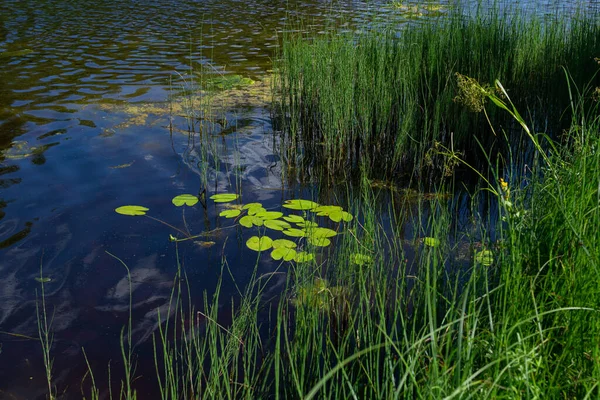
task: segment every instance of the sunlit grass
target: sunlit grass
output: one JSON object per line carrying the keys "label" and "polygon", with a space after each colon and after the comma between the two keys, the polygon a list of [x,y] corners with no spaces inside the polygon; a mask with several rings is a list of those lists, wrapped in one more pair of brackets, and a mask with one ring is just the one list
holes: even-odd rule
{"label": "sunlit grass", "polygon": [[458,6],[447,15],[420,25],[408,25],[396,31],[368,30],[359,34],[331,34],[308,38],[291,34],[285,36],[276,64],[278,75],[277,88],[280,96],[276,105],[290,162],[299,162],[332,174],[343,174],[363,167],[374,177],[410,176],[427,168],[444,171],[444,161],[425,157],[437,141],[473,159],[479,151],[473,135],[486,147],[504,151],[508,146],[493,133],[489,125],[507,127],[509,136],[515,123],[496,109],[489,109],[489,120],[457,103],[458,87],[457,72],[491,85],[498,78],[510,91],[511,97],[533,128],[542,127],[548,134],[559,134],[569,124],[569,95],[562,68],[566,68],[579,86],[587,83],[597,69],[593,60],[600,52],[600,19],[593,13],[562,16],[547,20],[516,14],[502,14],[497,10],[466,17]]}

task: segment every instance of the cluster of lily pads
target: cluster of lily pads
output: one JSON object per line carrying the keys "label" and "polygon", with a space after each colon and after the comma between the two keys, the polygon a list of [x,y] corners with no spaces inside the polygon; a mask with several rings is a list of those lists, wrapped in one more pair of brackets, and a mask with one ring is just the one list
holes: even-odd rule
{"label": "cluster of lily pads", "polygon": [[[291,210],[302,211],[304,215],[290,214],[286,215],[279,211],[269,211],[260,203],[236,204],[227,204],[228,208],[220,212],[219,216],[231,219],[236,218],[239,224],[245,228],[264,227],[298,240],[305,239],[307,243],[315,247],[328,247],[331,243],[331,238],[339,234],[335,230],[319,226],[315,221],[308,219],[308,211],[315,217],[326,217],[335,222],[349,222],[353,220],[352,214],[335,205],[322,205],[309,200],[296,199],[285,201],[282,207]],[[298,263],[312,261],[315,257],[314,253],[299,250],[297,242],[285,238],[273,239],[266,235],[250,237],[246,242],[246,246],[253,251],[263,252],[271,249],[270,255],[275,260],[294,261]],[[136,216],[146,215],[148,208],[137,205],[127,205],[116,208],[116,212],[123,215]],[[191,194],[182,194],[172,198],[172,202],[176,207],[197,205],[199,197]],[[493,253],[486,248],[474,254],[474,263],[485,266],[491,266],[494,261]],[[227,193],[213,195],[209,198],[216,203],[231,203],[239,198],[239,194]],[[352,263],[358,265],[367,265],[373,263],[372,257],[368,254],[354,253],[349,256]],[[431,237],[424,237],[423,242],[426,247],[436,247],[440,245],[439,239]],[[169,240],[174,241],[188,240],[195,237],[188,234],[187,239],[178,239],[171,235]],[[152,218],[173,228],[173,226]]]}
{"label": "cluster of lily pads", "polygon": [[[227,209],[220,212],[219,216],[227,218],[237,218],[239,224],[245,228],[264,227],[298,240],[305,239],[308,244],[315,247],[325,247],[331,244],[331,238],[339,234],[335,230],[319,226],[315,221],[308,219],[308,211],[316,217],[326,217],[335,222],[349,222],[353,220],[353,216],[341,207],[333,205],[322,205],[309,200],[296,199],[285,201],[282,207],[291,210],[302,211],[303,215],[291,214],[286,215],[279,211],[270,211],[264,208],[261,203],[256,203],[227,205]],[[297,242],[285,238],[273,239],[266,235],[250,237],[246,242],[246,246],[250,249],[259,252],[271,250],[270,254],[273,259],[278,260],[301,262],[308,262],[315,259],[314,253],[299,250]],[[145,215],[149,209],[143,206],[135,205],[120,206],[115,210],[118,214],[133,216]],[[189,194],[182,194],[173,198],[172,203],[176,206],[194,206],[199,200],[197,196]],[[214,195],[210,197],[215,203],[231,203],[239,198],[238,194],[225,193]],[[370,256],[362,254],[353,254],[351,261],[357,264],[369,264],[372,260]],[[171,235],[171,241],[178,240]]]}
{"label": "cluster of lily pads", "polygon": [[[278,211],[269,211],[260,203],[251,203],[243,205],[232,205],[226,210],[222,211],[219,215],[226,218],[239,218],[239,224],[245,228],[263,227],[280,232],[286,236],[300,239],[305,238],[307,243],[316,247],[325,247],[331,244],[330,238],[338,235],[335,230],[319,226],[316,222],[307,219],[307,212],[311,212],[318,216],[327,217],[335,222],[349,222],[353,219],[352,215],[339,206],[327,205],[321,205],[309,200],[296,199],[285,201],[282,207],[287,209],[301,211],[305,215],[288,214]],[[288,239],[273,239],[265,234],[261,236],[252,236],[246,241],[246,245],[249,249],[260,252],[272,249],[270,254],[273,259],[278,260],[302,262],[312,261],[315,257],[313,253],[297,250],[297,243]],[[230,202],[238,197],[234,194],[220,194],[210,197],[216,202]]]}

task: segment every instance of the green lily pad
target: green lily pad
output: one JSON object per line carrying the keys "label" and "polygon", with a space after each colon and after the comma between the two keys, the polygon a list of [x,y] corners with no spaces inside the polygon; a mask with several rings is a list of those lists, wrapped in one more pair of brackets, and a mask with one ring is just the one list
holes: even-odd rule
{"label": "green lily pad", "polygon": [[312,211],[317,213],[318,216],[328,216],[332,213],[334,212],[343,211],[343,208],[339,206],[333,206],[329,205],[329,206],[322,205],[313,209],[312,210]]}
{"label": "green lily pad", "polygon": [[298,229],[294,228],[289,228],[291,229],[284,230],[282,233],[288,236],[295,237],[304,237],[306,236],[306,232],[303,230]]}
{"label": "green lily pad", "polygon": [[489,266],[493,264],[494,260],[493,253],[489,250],[485,249],[481,251],[476,253],[474,257],[476,263],[478,263],[484,266]]}
{"label": "green lily pad", "polygon": [[222,216],[228,218],[234,218],[240,215],[241,213],[241,211],[236,209],[228,209],[230,210],[225,210],[220,213],[219,216]]}
{"label": "green lily pad", "polygon": [[148,210],[149,212],[149,209],[145,207],[136,205],[125,205],[127,206],[122,206],[115,209],[115,213],[116,212],[123,215],[136,216],[145,215]]}
{"label": "green lily pad", "polygon": [[283,219],[291,223],[300,223],[304,222],[304,218],[300,216],[296,215],[287,215],[289,216],[284,216]]}
{"label": "green lily pad", "polygon": [[333,221],[335,222],[339,222],[342,220],[346,222],[348,222],[352,221],[353,217],[349,212],[343,211],[339,210],[341,211],[335,211],[329,214],[329,218]]}
{"label": "green lily pad", "polygon": [[439,246],[440,242],[439,239],[431,237],[425,237],[424,240],[424,244],[427,246],[431,247],[435,247]]}
{"label": "green lily pad", "polygon": [[172,199],[172,203],[176,206],[183,206],[184,204],[188,206],[194,206],[199,201],[198,197],[190,194],[183,194],[177,196]]}
{"label": "green lily pad", "polygon": [[274,211],[262,211],[257,213],[256,212],[255,216],[264,220],[274,220],[279,218],[283,216],[283,213]]}
{"label": "green lily pad", "polygon": [[278,247],[280,248],[276,248],[271,252],[271,256],[274,260],[278,260],[282,259],[285,261],[289,261],[294,260],[297,254],[296,250],[295,250],[291,248],[282,247]]}
{"label": "green lily pad", "polygon": [[240,225],[241,225],[247,228],[251,228],[253,226],[252,217],[250,216],[243,216],[239,221]]}
{"label": "green lily pad", "polygon": [[47,277],[38,277],[34,278],[37,282],[42,283],[47,283],[52,281],[52,279]]}
{"label": "green lily pad", "polygon": [[251,216],[251,218],[253,225],[258,226],[263,226],[264,222],[264,220],[260,218],[255,216]]}
{"label": "green lily pad", "polygon": [[288,222],[277,220],[268,220],[264,221],[264,226],[271,229],[275,230],[282,231],[291,227],[291,226]]}
{"label": "green lily pad", "polygon": [[239,197],[239,195],[238,194],[224,193],[222,194],[216,194],[211,196],[210,199],[214,200],[214,202],[219,203],[229,202],[233,201]]}
{"label": "green lily pad", "polygon": [[319,206],[319,204],[308,200],[296,199],[294,200],[288,200],[284,202],[283,207],[296,210],[310,210],[315,208]]}
{"label": "green lily pad", "polygon": [[263,207],[259,206],[255,206],[248,209],[248,215],[253,216],[259,213],[266,212],[266,211]]}
{"label": "green lily pad", "polygon": [[299,263],[305,262],[309,262],[313,260],[314,260],[315,257],[314,254],[306,252],[303,251],[296,254],[294,260]]}
{"label": "green lily pad", "polygon": [[262,204],[260,203],[256,203],[257,202],[253,203],[249,203],[245,205],[242,206],[242,209],[246,209],[245,210],[253,208],[262,207]]}
{"label": "green lily pad", "polygon": [[314,228],[318,227],[318,224],[316,222],[310,221],[304,221],[296,223],[298,226],[304,228]]}
{"label": "green lily pad", "polygon": [[372,257],[368,255],[359,253],[355,253],[350,256],[351,263],[352,262],[358,265],[363,266],[361,265],[371,264],[373,261]]}
{"label": "green lily pad", "polygon": [[324,237],[308,237],[308,242],[313,245],[319,247],[325,247],[330,245],[331,241],[328,239]]}
{"label": "green lily pad", "polygon": [[257,251],[264,251],[270,249],[272,246],[272,239],[266,236],[259,237],[255,236],[254,236],[247,240],[246,245],[246,246],[252,250]]}
{"label": "green lily pad", "polygon": [[285,248],[296,248],[297,244],[294,242],[290,240],[284,239],[278,239],[273,241],[272,245],[275,249],[284,247]]}
{"label": "green lily pad", "polygon": [[317,228],[311,228],[307,229],[307,236],[314,238],[325,238],[332,237],[337,235],[337,232],[331,229],[327,228],[319,227],[315,227]]}

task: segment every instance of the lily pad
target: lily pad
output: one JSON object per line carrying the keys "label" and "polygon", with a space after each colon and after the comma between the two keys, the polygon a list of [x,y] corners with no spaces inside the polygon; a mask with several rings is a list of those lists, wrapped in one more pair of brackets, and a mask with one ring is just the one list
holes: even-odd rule
{"label": "lily pad", "polygon": [[296,248],[297,244],[294,242],[290,240],[284,239],[278,239],[273,241],[272,245],[275,249],[284,247],[285,248]]}
{"label": "lily pad", "polygon": [[314,228],[318,227],[318,224],[316,222],[310,221],[304,221],[296,223],[298,226],[304,228]]}
{"label": "lily pad", "polygon": [[480,264],[484,266],[489,266],[493,264],[494,260],[493,253],[489,250],[483,250],[481,251],[476,253],[474,257],[475,262]]}
{"label": "lily pad", "polygon": [[254,236],[247,240],[246,245],[246,246],[252,250],[257,251],[264,251],[270,249],[272,246],[272,239],[266,236],[258,237],[259,236]]}
{"label": "lily pad", "polygon": [[276,248],[271,252],[271,256],[274,260],[278,260],[282,259],[285,261],[289,261],[294,260],[297,255],[297,253],[295,249],[283,247],[278,247],[280,248]]}
{"label": "lily pad", "polygon": [[172,199],[172,203],[176,206],[183,206],[184,204],[188,206],[193,206],[198,203],[199,200],[198,197],[191,194],[182,194],[177,196]]}
{"label": "lily pad", "polygon": [[424,244],[427,246],[431,247],[435,247],[439,246],[440,242],[439,239],[431,237],[425,237],[424,240]]}
{"label": "lily pad", "polygon": [[345,211],[335,211],[329,214],[329,218],[333,221],[335,222],[339,222],[342,220],[346,222],[350,222],[353,218],[352,214],[349,213]]}
{"label": "lily pad", "polygon": [[239,197],[239,195],[238,194],[224,193],[222,194],[216,194],[211,196],[210,199],[214,200],[214,202],[219,203],[229,202],[233,201]]}
{"label": "lily pad", "polygon": [[47,283],[52,281],[52,279],[47,277],[38,277],[34,278],[37,282],[42,283]]}
{"label": "lily pad", "polygon": [[315,227],[317,228],[313,228],[307,229],[307,236],[314,238],[325,238],[332,237],[337,235],[337,232],[331,229],[327,228],[319,227]]}
{"label": "lily pad", "polygon": [[145,215],[148,210],[149,212],[149,209],[145,207],[136,205],[125,205],[127,206],[122,206],[115,209],[115,213],[116,212],[123,215],[136,216]]}
{"label": "lily pad", "polygon": [[254,206],[256,207],[249,208],[248,211],[248,215],[252,216],[257,214],[259,213],[266,212],[266,211],[263,207],[259,206]]}
{"label": "lily pad", "polygon": [[243,216],[239,221],[240,225],[241,225],[247,228],[251,228],[253,225],[252,218],[254,217],[248,216]]}
{"label": "lily pad", "polygon": [[228,218],[234,218],[240,215],[241,213],[241,211],[236,209],[228,209],[230,210],[225,210],[220,213],[219,216],[222,216]]}
{"label": "lily pad", "polygon": [[253,225],[258,226],[263,226],[264,223],[263,219],[260,218],[255,216],[251,216],[251,218]]}
{"label": "lily pad", "polygon": [[288,200],[284,202],[283,207],[296,210],[311,210],[319,206],[319,204],[311,201],[309,200],[297,199],[293,199],[295,200]]}
{"label": "lily pad", "polygon": [[331,241],[328,239],[324,237],[308,237],[308,242],[313,245],[319,247],[325,247],[330,245]]}
{"label": "lily pad", "polygon": [[255,216],[264,220],[274,220],[279,218],[283,216],[283,213],[274,211],[262,211],[257,213],[256,212]]}
{"label": "lily pad", "polygon": [[258,208],[262,207],[262,204],[260,203],[256,203],[257,202],[253,203],[249,203],[242,206],[242,209],[248,209],[255,208],[259,207]]}
{"label": "lily pad", "polygon": [[289,228],[291,229],[284,230],[282,233],[288,236],[295,237],[304,237],[306,236],[306,232],[303,230],[298,229],[294,228]]}
{"label": "lily pad", "polygon": [[284,216],[283,219],[291,223],[300,223],[304,222],[304,218],[300,216],[296,215],[287,215],[289,216]]}
{"label": "lily pad", "polygon": [[318,216],[328,216],[332,213],[334,212],[343,211],[343,208],[339,206],[330,206],[322,205],[313,209],[312,210],[312,211],[317,213]]}
{"label": "lily pad", "polygon": [[308,262],[312,261],[315,257],[314,254],[306,252],[303,251],[296,254],[294,260],[299,263]]}
{"label": "lily pad", "polygon": [[360,266],[368,264],[371,264],[373,261],[372,257],[368,255],[359,253],[355,253],[350,256],[351,263],[352,262]]}
{"label": "lily pad", "polygon": [[275,230],[282,231],[291,227],[291,226],[288,222],[277,220],[268,220],[264,221],[264,226],[271,229]]}

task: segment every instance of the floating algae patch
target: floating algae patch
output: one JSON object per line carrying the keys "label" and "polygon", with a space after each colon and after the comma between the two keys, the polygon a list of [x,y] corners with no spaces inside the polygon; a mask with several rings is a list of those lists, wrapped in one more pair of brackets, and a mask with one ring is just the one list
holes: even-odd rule
{"label": "floating algae patch", "polygon": [[228,112],[246,108],[261,108],[269,106],[271,102],[271,78],[268,77],[261,81],[252,81],[248,78],[234,78],[214,85],[223,87],[226,89],[215,91],[202,91],[188,95],[176,95],[166,102],[144,103],[103,103],[97,104],[98,108],[107,112],[125,114],[125,120],[112,127],[113,130],[124,129],[133,126],[150,126],[167,122],[167,118],[174,115],[186,118],[192,118],[206,120],[212,120],[216,122],[223,121],[223,115]]}
{"label": "floating algae patch", "polygon": [[208,89],[215,88],[221,90],[240,89],[254,84],[257,82],[252,79],[235,74],[222,74],[220,75],[206,78],[204,81],[204,86]]}
{"label": "floating algae patch", "polygon": [[47,149],[59,143],[52,143],[40,146],[30,146],[27,141],[14,141],[9,149],[0,151],[0,157],[11,160],[17,160],[26,158],[31,157],[41,156]]}
{"label": "floating algae patch", "polygon": [[390,3],[391,8],[395,10],[403,16],[409,19],[412,19],[422,17],[427,17],[429,18],[444,15],[448,12],[448,7],[442,4],[430,3],[413,3],[400,0],[395,0]]}

